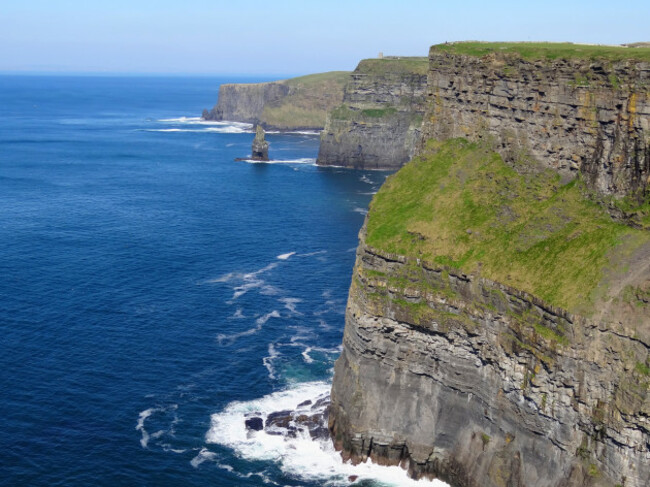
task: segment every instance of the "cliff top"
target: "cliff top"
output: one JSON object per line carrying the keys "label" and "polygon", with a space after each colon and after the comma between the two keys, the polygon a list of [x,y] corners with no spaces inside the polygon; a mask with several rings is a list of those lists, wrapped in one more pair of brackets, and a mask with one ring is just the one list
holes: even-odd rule
{"label": "cliff top", "polygon": [[428,70],[428,57],[386,57],[382,58],[366,59],[361,61],[355,70],[355,73],[370,74],[395,73],[409,73],[426,75]]}
{"label": "cliff top", "polygon": [[555,172],[538,168],[534,162],[520,161],[511,167],[487,147],[460,139],[453,139],[443,143],[430,141],[425,151],[388,179],[371,203],[367,228],[367,244],[392,253],[416,257],[490,279],[527,292],[568,311],[607,320],[624,320],[643,326],[650,325],[650,232],[615,222],[603,207],[587,197],[584,184],[579,181],[563,184]]}
{"label": "cliff top", "polygon": [[[588,60],[603,59],[612,61],[635,60],[650,62],[650,47],[645,46],[645,43],[637,43],[629,47],[623,46],[589,45],[584,44],[562,43],[530,42],[490,42],[468,41],[435,45],[431,47],[430,53],[439,52],[445,52],[480,57],[493,53],[504,53],[515,54],[527,60],[583,59]],[[631,47],[639,45],[644,47]]]}

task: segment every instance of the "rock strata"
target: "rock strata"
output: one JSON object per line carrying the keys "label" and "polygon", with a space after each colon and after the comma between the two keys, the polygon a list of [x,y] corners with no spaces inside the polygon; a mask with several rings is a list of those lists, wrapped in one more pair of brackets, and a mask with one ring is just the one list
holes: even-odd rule
{"label": "rock strata", "polygon": [[423,140],[465,137],[473,140],[492,138],[496,149],[509,161],[525,153],[570,179],[582,174],[592,188],[603,194],[619,196],[645,193],[650,175],[650,63],[632,59],[617,61],[585,59],[559,59],[528,60],[515,54],[494,52],[481,57],[447,52],[443,46],[433,46],[429,53],[428,101],[423,126]]}
{"label": "rock strata", "polygon": [[327,122],[321,136],[321,142],[317,164],[359,168],[393,170],[399,168],[412,157],[420,137],[420,127],[426,104],[427,65],[426,58],[385,58],[363,60],[352,74],[343,94],[343,104],[328,112]]}
{"label": "rock strata", "polygon": [[367,247],[362,230],[347,308],[342,356],[336,361],[329,426],[336,447],[355,463],[371,459],[379,464],[401,465],[414,477],[438,477],[457,487],[554,487],[615,485],[641,487],[650,484],[650,399],[647,367],[650,344],[624,329],[614,329],[549,305],[531,295],[476,276]]}
{"label": "rock strata", "polygon": [[262,127],[259,124],[256,128],[256,134],[252,144],[252,160],[256,161],[260,161],[264,162],[269,161],[268,151],[269,147],[269,143],[265,139],[265,133]]}

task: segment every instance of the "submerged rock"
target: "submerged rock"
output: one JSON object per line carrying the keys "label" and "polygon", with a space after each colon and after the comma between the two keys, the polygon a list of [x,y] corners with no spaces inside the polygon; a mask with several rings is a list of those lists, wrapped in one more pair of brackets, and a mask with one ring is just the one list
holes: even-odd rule
{"label": "submerged rock", "polygon": [[256,128],[256,134],[252,146],[252,160],[259,161],[269,161],[268,153],[269,143],[265,139],[265,133],[263,129],[259,124]]}

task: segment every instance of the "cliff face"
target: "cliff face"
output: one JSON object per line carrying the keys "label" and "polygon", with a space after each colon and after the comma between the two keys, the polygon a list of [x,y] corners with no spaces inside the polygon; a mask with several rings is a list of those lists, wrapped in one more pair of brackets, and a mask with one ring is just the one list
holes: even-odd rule
{"label": "cliff face", "polygon": [[324,127],[327,111],[340,104],[343,97],[343,87],[349,76],[349,72],[328,72],[273,82],[249,84],[225,84],[220,86],[217,105],[210,111],[204,109],[203,118],[208,120],[225,121],[233,121],[260,124],[266,129],[285,130],[295,130],[299,129],[320,130]]}
{"label": "cliff face", "polygon": [[329,424],[336,447],[356,463],[370,459],[382,464],[401,464],[414,477],[427,476],[438,477],[457,487],[525,487],[618,485],[641,487],[650,483],[650,408],[647,365],[650,342],[639,340],[634,334],[575,316],[527,294],[482,278],[367,247],[362,233],[346,314],[343,354],[336,363]]}
{"label": "cliff face", "polygon": [[508,164],[485,143],[471,143],[460,139],[426,144],[416,158],[390,177],[374,198],[360,240],[348,302],[342,354],[335,366],[329,426],[336,448],[355,463],[371,459],[378,463],[403,465],[413,477],[439,477],[455,487],[519,487],[650,486],[650,231],[613,220],[606,209],[589,199],[585,181],[563,182],[557,174],[524,157]]}
{"label": "cliff face", "polygon": [[317,163],[321,165],[331,165],[370,169],[397,169],[413,156],[420,134],[420,127],[426,104],[427,63],[426,58],[386,58],[362,61],[352,74],[344,92],[343,104],[329,112],[325,128],[321,135],[321,142]]}
{"label": "cliff face", "polygon": [[270,103],[277,103],[288,95],[290,89],[284,82],[269,82],[267,83],[243,84],[224,84],[220,86],[217,105],[209,112],[204,114],[205,119],[220,121],[233,121],[251,123],[258,123],[260,119],[265,106]]}
{"label": "cliff face", "polygon": [[527,152],[541,163],[558,171],[567,178],[573,178],[580,172],[593,188],[602,193],[619,196],[646,192],[650,172],[650,63],[642,59],[592,59],[580,57],[527,59],[516,53],[496,50],[482,56],[463,54],[451,46],[432,46],[429,57],[428,106],[423,127],[424,139],[458,137],[476,139],[492,137],[500,153],[507,159],[512,159],[518,153]]}

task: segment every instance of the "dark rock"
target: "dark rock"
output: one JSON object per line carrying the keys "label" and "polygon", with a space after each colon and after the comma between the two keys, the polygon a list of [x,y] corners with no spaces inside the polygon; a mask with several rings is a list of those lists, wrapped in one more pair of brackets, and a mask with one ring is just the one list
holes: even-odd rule
{"label": "dark rock", "polygon": [[312,404],[312,401],[310,400],[306,400],[297,405],[297,408],[299,408],[307,406]]}
{"label": "dark rock", "polygon": [[245,425],[248,430],[259,431],[263,430],[264,426],[264,422],[262,418],[258,417],[253,417],[245,420]]}
{"label": "dark rock", "polygon": [[267,428],[271,427],[282,428],[288,428],[290,423],[293,419],[292,412],[291,410],[284,410],[271,413],[267,416],[265,427]]}
{"label": "dark rock", "polygon": [[269,161],[268,153],[269,143],[265,139],[265,133],[263,129],[260,125],[257,125],[256,130],[256,134],[252,144],[252,160],[259,161]]}

